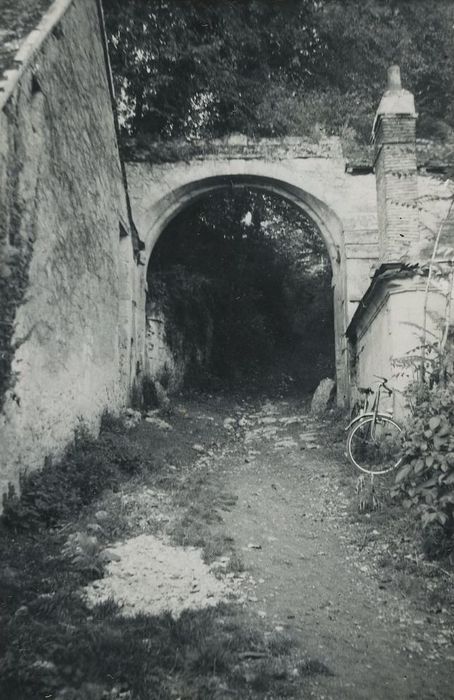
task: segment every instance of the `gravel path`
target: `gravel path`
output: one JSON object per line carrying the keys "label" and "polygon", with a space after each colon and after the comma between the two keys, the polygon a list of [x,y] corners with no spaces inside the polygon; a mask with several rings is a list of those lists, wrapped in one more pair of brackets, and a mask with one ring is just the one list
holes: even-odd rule
{"label": "gravel path", "polygon": [[132,616],[139,613],[155,615],[168,611],[176,618],[186,609],[197,609],[216,604],[226,599],[232,592],[231,588],[216,578],[202,559],[200,549],[177,547],[153,535],[139,535],[109,549],[108,554],[112,560],[108,565],[104,578],[96,581],[86,588],[86,596],[91,606],[111,599],[120,604],[123,616]]}
{"label": "gravel path", "polygon": [[[393,554],[386,523],[366,515],[358,518],[355,491],[356,479],[342,456],[342,446],[334,450],[320,424],[311,418],[296,401],[227,404],[215,397],[204,401],[203,410],[189,403],[178,406],[169,421],[173,429],[145,421],[135,435],[156,454],[178,455],[179,467],[169,466],[172,486],[165,492],[139,484],[123,493],[109,495],[106,504],[113,512],[124,511],[132,533],[103,552],[109,561],[105,577],[92,583],[85,592],[92,604],[112,597],[121,603],[123,616],[170,611],[175,618],[185,609],[204,608],[224,599],[242,604],[245,620],[262,618],[265,634],[281,634],[295,640],[303,657],[317,660],[320,670],[304,679],[304,696],[321,700],[446,700],[453,698],[454,656],[453,612],[436,599],[452,585],[452,579],[423,577],[414,582],[405,567],[405,550]],[[206,566],[198,548],[174,546],[171,538],[175,522],[180,522],[180,535],[185,533],[186,512],[202,513],[207,506],[207,495],[219,504],[221,519],[196,521],[196,527],[208,527],[215,539],[225,536],[245,563],[245,571],[225,569],[229,557]]]}
{"label": "gravel path", "polygon": [[236,458],[223,465],[227,484],[240,496],[236,506],[226,517],[226,524],[240,547],[255,583],[248,596],[249,603],[261,615],[272,621],[276,628],[298,636],[309,654],[322,660],[331,669],[333,676],[316,676],[310,682],[309,697],[337,700],[453,698],[454,658],[452,627],[446,617],[421,611],[400,592],[392,592],[373,570],[372,562],[362,558],[358,548],[358,530],[349,517],[350,495],[343,486],[338,462],[323,445],[326,441],[309,417],[302,423],[292,421],[287,404],[264,405],[256,414],[245,412],[238,418],[236,436]]}

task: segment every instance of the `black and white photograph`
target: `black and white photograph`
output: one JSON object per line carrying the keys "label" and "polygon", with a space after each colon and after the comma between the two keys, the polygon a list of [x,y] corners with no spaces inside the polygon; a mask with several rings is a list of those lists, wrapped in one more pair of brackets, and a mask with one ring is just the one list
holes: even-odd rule
{"label": "black and white photograph", "polygon": [[448,700],[454,699],[454,0],[0,0],[0,699],[7,700]]}

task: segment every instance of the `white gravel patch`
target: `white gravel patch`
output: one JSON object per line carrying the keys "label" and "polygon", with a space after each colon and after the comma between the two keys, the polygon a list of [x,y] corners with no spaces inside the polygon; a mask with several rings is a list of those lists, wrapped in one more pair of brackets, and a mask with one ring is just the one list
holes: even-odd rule
{"label": "white gravel patch", "polygon": [[110,599],[118,603],[124,616],[132,616],[139,613],[157,615],[169,610],[176,619],[184,609],[198,609],[214,605],[232,595],[232,582],[217,579],[202,559],[201,550],[193,547],[186,548],[171,545],[153,535],[143,534],[108,548],[115,558],[106,566],[105,578],[95,581],[84,589],[86,599],[90,607]]}

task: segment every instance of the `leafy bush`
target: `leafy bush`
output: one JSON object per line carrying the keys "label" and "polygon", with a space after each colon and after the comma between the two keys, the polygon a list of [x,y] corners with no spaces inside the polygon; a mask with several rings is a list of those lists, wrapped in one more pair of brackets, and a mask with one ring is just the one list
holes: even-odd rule
{"label": "leafy bush", "polygon": [[[83,426],[77,432],[73,443],[59,462],[54,464],[49,462],[42,470],[22,475],[20,479],[20,496],[11,484],[3,499],[4,510],[2,518],[3,524],[18,530],[33,530],[40,527],[50,527],[76,513],[84,506],[89,504],[106,488],[116,488],[120,480],[126,476],[131,476],[151,466],[151,462],[138,445],[125,434],[120,432],[118,420],[103,418],[104,429],[98,439],[91,437]],[[108,423],[110,430],[105,429]]]}
{"label": "leafy bush", "polygon": [[416,509],[426,533],[426,553],[434,557],[452,550],[452,538],[454,531],[454,376],[441,383],[431,387],[421,384],[417,391],[417,401],[405,435],[403,464],[397,473],[395,494],[401,496],[406,507]]}

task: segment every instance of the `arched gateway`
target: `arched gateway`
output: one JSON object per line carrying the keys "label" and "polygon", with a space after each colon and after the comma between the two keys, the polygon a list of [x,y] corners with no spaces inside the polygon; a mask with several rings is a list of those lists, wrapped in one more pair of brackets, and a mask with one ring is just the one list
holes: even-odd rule
{"label": "arched gateway", "polygon": [[126,164],[128,184],[134,219],[145,247],[142,256],[144,272],[155,243],[170,221],[187,206],[212,191],[228,187],[248,187],[273,193],[291,202],[301,209],[315,222],[324,240],[331,261],[335,319],[336,366],[339,403],[345,403],[348,385],[348,357],[345,334],[349,322],[370,281],[371,271],[378,259],[378,243],[375,177],[371,174],[355,174],[354,169],[348,167],[338,139],[332,138],[313,144],[298,138],[249,140],[241,135],[220,141],[200,142],[191,146],[191,154],[183,161],[152,163],[154,146],[130,147]]}
{"label": "arched gateway", "polygon": [[[378,373],[405,382],[394,370],[394,361],[420,343],[413,331],[426,316],[427,300],[424,277],[416,271],[425,239],[432,251],[434,237],[446,218],[446,241],[453,244],[453,218],[450,201],[454,185],[439,180],[427,170],[418,173],[415,133],[416,115],[413,96],[402,87],[398,67],[390,68],[388,86],[380,102],[373,127],[373,154],[367,167],[352,167],[347,163],[338,140],[331,138],[312,143],[299,138],[252,140],[240,135],[205,142],[122,145],[123,158],[119,159],[118,126],[112,109],[113,91],[101,9],[98,0],[68,0],[53,3],[36,28],[24,39],[10,69],[0,76],[0,200],[2,204],[0,285],[5,301],[0,307],[0,493],[18,482],[22,468],[38,469],[51,456],[57,459],[71,439],[81,416],[94,432],[104,411],[118,411],[130,404],[144,374],[146,353],[145,322],[146,266],[155,242],[173,216],[207,192],[226,186],[260,188],[284,197],[303,209],[317,224],[328,248],[333,271],[338,397],[344,403],[350,385],[370,385]],[[441,309],[446,309],[445,298],[432,294]],[[346,332],[353,361],[349,364]]]}

